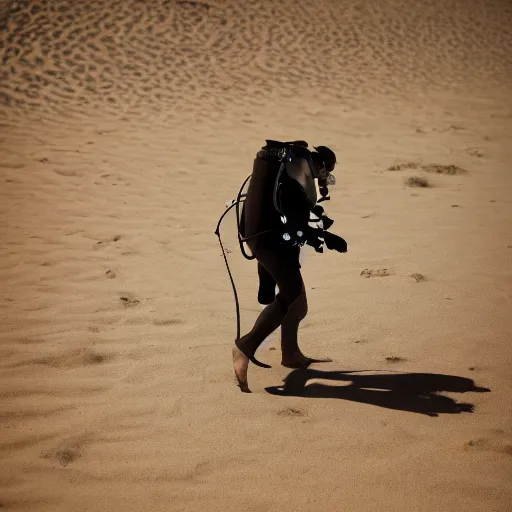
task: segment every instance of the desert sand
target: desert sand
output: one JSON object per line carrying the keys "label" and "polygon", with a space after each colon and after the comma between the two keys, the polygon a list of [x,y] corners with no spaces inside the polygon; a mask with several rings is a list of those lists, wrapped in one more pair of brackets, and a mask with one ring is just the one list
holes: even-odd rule
{"label": "desert sand", "polygon": [[[66,512],[198,511],[503,512],[512,510],[512,8],[509,0],[371,0],[139,1],[18,0],[1,2],[0,135],[0,509],[9,511]],[[236,331],[233,294],[214,230],[218,219],[251,169],[254,156],[268,138],[328,145],[338,153],[337,184],[325,209],[335,221],[332,230],[348,240],[348,254],[307,252],[303,268],[310,313],[301,325],[300,342],[306,355],[331,357],[334,362],[295,372],[280,366],[278,335],[257,353],[272,369],[248,368],[252,394],[242,394],[232,379],[231,349]],[[221,232],[240,298],[243,331],[249,330],[258,313],[255,261],[244,261],[237,244],[234,215],[228,215]]]}

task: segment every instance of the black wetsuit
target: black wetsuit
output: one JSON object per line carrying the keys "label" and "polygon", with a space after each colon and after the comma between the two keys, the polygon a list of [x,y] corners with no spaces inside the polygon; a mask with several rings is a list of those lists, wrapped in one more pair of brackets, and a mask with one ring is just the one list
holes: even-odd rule
{"label": "black wetsuit", "polygon": [[[243,209],[242,220],[242,236],[248,237],[247,244],[258,262],[258,273],[260,280],[258,299],[261,304],[269,304],[259,315],[251,331],[236,341],[238,348],[256,364],[260,364],[254,357],[254,353],[268,335],[281,326],[281,342],[283,357],[291,358],[299,352],[298,341],[298,327],[308,310],[306,294],[299,263],[300,246],[305,242],[309,227],[310,212],[317,200],[315,183],[308,159],[308,151],[297,147],[282,173],[280,181],[279,205],[281,212],[276,209],[274,199],[274,189],[281,162],[279,158],[264,149],[255,158],[251,179]],[[275,284],[279,287],[279,292],[275,298]],[[286,218],[286,223],[282,223],[282,213]]]}

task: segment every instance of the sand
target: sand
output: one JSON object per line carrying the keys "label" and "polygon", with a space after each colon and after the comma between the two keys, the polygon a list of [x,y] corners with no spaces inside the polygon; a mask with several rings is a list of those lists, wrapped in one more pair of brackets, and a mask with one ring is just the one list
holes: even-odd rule
{"label": "sand", "polygon": [[[0,135],[0,509],[45,512],[120,511],[331,511],[506,512],[512,508],[512,145],[512,8],[508,0],[399,0],[243,2],[18,0],[1,2]],[[304,267],[310,313],[301,325],[300,342],[306,355],[331,357],[334,361],[299,372],[281,368],[278,335],[257,354],[273,368],[248,368],[252,394],[242,394],[234,383],[230,360],[236,319],[233,296],[214,229],[218,218],[252,168],[252,159],[267,137],[329,145],[338,153],[337,183],[325,208],[335,222],[332,230],[348,240],[348,254],[307,252]],[[240,298],[243,332],[250,328],[260,309],[256,299],[256,265],[241,258],[232,214],[221,228]]]}

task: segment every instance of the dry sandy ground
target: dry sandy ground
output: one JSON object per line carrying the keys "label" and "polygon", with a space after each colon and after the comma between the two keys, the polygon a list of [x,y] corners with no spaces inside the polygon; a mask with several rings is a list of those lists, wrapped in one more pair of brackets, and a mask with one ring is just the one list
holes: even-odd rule
{"label": "dry sandy ground", "polygon": [[[512,8],[508,0],[381,0],[253,1],[4,1],[0,2],[2,26],[0,185],[0,398],[0,510],[47,512],[146,511],[419,511],[511,511],[512,503],[512,215],[512,26]],[[301,344],[306,354],[331,356],[335,362],[294,373],[281,367],[275,341],[259,354],[273,369],[250,368],[251,394],[242,394],[234,384],[230,358],[235,325],[233,296],[214,230],[218,218],[252,168],[252,159],[265,138],[302,139],[331,146],[339,153],[338,183],[327,206],[335,231],[349,240],[349,254],[309,252],[303,269],[311,311],[301,327]],[[241,300],[243,330],[249,329],[258,312],[254,262],[244,261],[237,247],[232,214],[221,228]],[[409,187],[407,178],[427,177],[430,187]]]}

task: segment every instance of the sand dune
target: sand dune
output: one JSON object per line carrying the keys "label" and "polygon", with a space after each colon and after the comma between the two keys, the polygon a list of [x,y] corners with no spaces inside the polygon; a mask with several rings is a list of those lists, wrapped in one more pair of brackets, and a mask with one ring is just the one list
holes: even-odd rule
{"label": "sand dune", "polygon": [[[426,3],[409,0],[291,2],[214,0],[204,1],[123,1],[19,0],[0,2],[2,61],[0,72],[0,356],[0,509],[19,511],[398,511],[508,511],[512,502],[511,354],[512,320],[512,148],[512,9],[508,0],[438,0]],[[300,139],[333,147],[339,155],[338,180],[327,208],[337,232],[349,241],[348,254],[307,252],[304,269],[310,312],[300,328],[301,344],[307,354],[331,356],[334,361],[299,373],[281,367],[275,338],[259,356],[274,366],[269,371],[250,367],[251,395],[241,394],[233,381],[230,354],[235,325],[233,296],[214,230],[219,216],[251,169],[253,156],[266,138]],[[255,266],[240,256],[231,215],[221,229],[241,300],[242,328],[249,329],[260,309],[256,300]]]}

